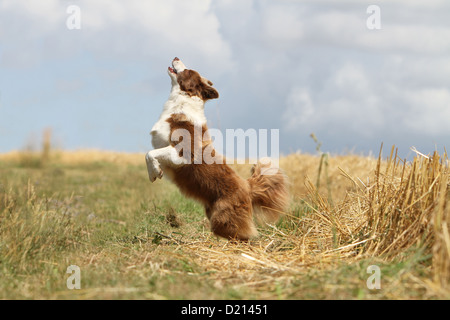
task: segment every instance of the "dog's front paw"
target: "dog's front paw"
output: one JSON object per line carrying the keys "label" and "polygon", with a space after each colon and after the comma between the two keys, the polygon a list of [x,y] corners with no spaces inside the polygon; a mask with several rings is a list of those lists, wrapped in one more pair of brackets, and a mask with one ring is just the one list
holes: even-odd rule
{"label": "dog's front paw", "polygon": [[163,173],[162,169],[158,166],[153,168],[149,170],[148,169],[149,179],[152,182],[154,182],[157,178],[161,179],[163,177]]}
{"label": "dog's front paw", "polygon": [[158,178],[161,179],[163,176],[163,171],[160,167],[158,161],[154,161],[148,168],[149,179],[152,183],[153,182]]}
{"label": "dog's front paw", "polygon": [[158,178],[161,179],[163,176],[163,171],[160,167],[159,163],[156,159],[152,159],[148,157],[146,159],[149,178],[150,181],[153,182]]}

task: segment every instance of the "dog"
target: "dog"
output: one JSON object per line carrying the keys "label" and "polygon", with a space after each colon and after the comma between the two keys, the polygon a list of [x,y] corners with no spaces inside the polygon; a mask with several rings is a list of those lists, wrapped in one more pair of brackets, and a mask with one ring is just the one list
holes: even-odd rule
{"label": "dog", "polygon": [[[212,231],[216,235],[231,240],[248,240],[258,234],[254,221],[270,223],[276,222],[287,208],[289,197],[287,185],[287,177],[277,168],[273,168],[270,163],[256,163],[251,170],[251,176],[246,180],[237,175],[221,155],[216,154],[208,134],[207,121],[204,112],[205,103],[210,100],[219,98],[219,94],[211,81],[201,76],[197,71],[188,69],[179,58],[174,58],[168,72],[171,82],[171,89],[168,100],[165,102],[161,116],[151,130],[152,144],[154,148],[146,154],[146,161],[149,178],[152,182],[165,176],[179,187],[181,193],[202,203]],[[213,163],[201,157],[207,151],[216,159]],[[268,174],[264,174],[268,169],[273,170]]]}

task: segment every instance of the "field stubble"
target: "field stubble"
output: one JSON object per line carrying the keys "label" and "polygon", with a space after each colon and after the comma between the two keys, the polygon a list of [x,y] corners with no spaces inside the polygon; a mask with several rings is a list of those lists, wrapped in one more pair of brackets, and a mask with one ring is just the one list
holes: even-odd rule
{"label": "field stubble", "polygon": [[[352,155],[322,157],[304,154],[291,154],[280,159],[280,165],[290,179],[291,207],[278,224],[261,226],[259,236],[247,243],[236,243],[217,238],[210,233],[208,223],[200,205],[183,197],[168,181],[148,182],[143,155],[93,151],[47,151],[45,157],[37,153],[19,152],[0,155],[0,298],[65,299],[363,299],[450,299],[450,202],[448,157],[437,153],[428,156],[418,155],[411,163],[400,159],[393,147],[387,159]],[[78,265],[81,271],[81,290],[68,290],[66,284],[68,265]],[[368,289],[366,282],[370,275],[366,270],[371,264],[381,268],[381,289]],[[235,170],[244,177],[249,177],[250,165],[234,165]]]}

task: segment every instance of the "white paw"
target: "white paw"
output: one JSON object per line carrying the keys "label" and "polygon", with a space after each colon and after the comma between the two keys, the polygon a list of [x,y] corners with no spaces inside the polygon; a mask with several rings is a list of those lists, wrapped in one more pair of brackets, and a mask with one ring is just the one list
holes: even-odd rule
{"label": "white paw", "polygon": [[147,157],[146,159],[147,163],[147,168],[150,182],[154,182],[157,178],[161,179],[163,176],[163,172],[161,168],[160,167],[159,163],[156,159],[152,159]]}
{"label": "white paw", "polygon": [[154,182],[157,178],[161,179],[163,176],[163,172],[158,163],[156,165],[148,167],[149,180],[152,182]]}

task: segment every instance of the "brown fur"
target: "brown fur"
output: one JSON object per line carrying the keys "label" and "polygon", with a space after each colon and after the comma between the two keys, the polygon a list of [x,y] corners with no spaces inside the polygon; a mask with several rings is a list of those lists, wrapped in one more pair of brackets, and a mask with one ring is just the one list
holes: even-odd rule
{"label": "brown fur", "polygon": [[177,80],[180,86],[180,89],[187,93],[191,96],[197,96],[205,101],[211,99],[215,99],[219,97],[219,93],[212,86],[212,82],[201,77],[199,73],[194,70],[187,69],[177,74]]}
{"label": "brown fur", "polygon": [[[167,121],[170,125],[171,137],[174,131],[180,129],[187,130],[190,135],[190,141],[170,141],[173,147],[178,148],[179,155],[190,158],[190,163],[177,168],[170,168],[174,182],[184,194],[199,201],[204,205],[206,215],[210,222],[212,232],[217,235],[229,239],[235,239],[246,240],[258,234],[253,221],[253,212],[257,214],[257,220],[265,222],[275,222],[286,208],[289,198],[286,183],[286,178],[279,169],[269,168],[271,166],[258,163],[252,169],[252,176],[247,180],[240,177],[225,163],[225,159],[216,155],[211,139],[205,134],[208,130],[206,124],[199,128],[195,128],[193,124],[184,113],[172,114]],[[202,77],[194,70],[186,69],[176,75],[181,90],[192,96],[196,96],[205,101],[219,97],[219,93],[212,86],[212,82]],[[211,164],[205,163],[203,156],[206,148],[210,148],[208,154],[220,161]],[[269,175],[263,175],[263,170],[276,170]],[[183,152],[186,146],[190,146],[190,153]],[[194,134],[195,129],[202,134],[197,136]]]}
{"label": "brown fur", "polygon": [[[211,229],[216,235],[226,238],[236,238],[244,241],[258,234],[253,222],[253,209],[259,209],[258,221],[275,222],[286,208],[288,200],[288,194],[285,176],[277,169],[277,173],[270,175],[262,175],[262,171],[266,166],[259,163],[252,168],[252,176],[247,180],[241,179],[223,160],[223,164],[216,163],[206,164],[203,158],[201,164],[194,164],[194,158],[202,155],[206,147],[213,142],[209,140],[194,141],[194,125],[182,114],[175,114],[167,120],[171,127],[171,132],[177,129],[184,129],[189,131],[191,139],[191,163],[174,170],[174,182],[184,194],[203,203],[207,217],[210,221]],[[201,131],[203,136],[207,129],[205,124]],[[172,146],[177,146],[178,142],[172,142]]]}
{"label": "brown fur", "polygon": [[[282,213],[286,210],[286,207],[289,200],[289,194],[287,186],[287,177],[277,168],[270,167],[270,164],[266,164],[256,163],[251,170],[252,175],[248,180],[251,187],[252,207],[257,210],[257,219],[261,222],[273,223],[277,221]],[[266,170],[271,171],[272,172],[263,172]]]}

